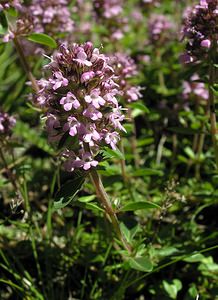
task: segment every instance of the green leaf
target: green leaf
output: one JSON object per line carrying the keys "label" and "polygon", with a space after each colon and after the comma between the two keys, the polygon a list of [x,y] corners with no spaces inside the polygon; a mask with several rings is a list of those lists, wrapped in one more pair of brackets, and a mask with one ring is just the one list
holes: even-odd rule
{"label": "green leaf", "polygon": [[125,160],[125,158],[122,152],[118,149],[114,150],[110,148],[106,147],[108,148],[105,148],[102,152],[102,153],[105,159],[106,158],[115,158],[123,160]]}
{"label": "green leaf", "polygon": [[151,262],[148,258],[144,257],[137,257],[135,258],[131,258],[129,259],[129,263],[130,267],[136,270],[144,272],[151,272],[153,270],[153,266]]}
{"label": "green leaf", "polygon": [[192,263],[197,262],[203,262],[201,261],[205,258],[202,254],[198,253],[196,254],[195,254],[186,258],[183,259],[185,260],[183,261]]}
{"label": "green leaf", "polygon": [[132,176],[150,176],[154,175],[158,176],[162,176],[164,175],[162,171],[148,168],[145,168],[137,170],[132,173]]}
{"label": "green leaf", "polygon": [[5,13],[2,11],[0,11],[0,23],[4,29],[7,29],[8,27],[8,23]]}
{"label": "green leaf", "polygon": [[18,15],[18,14],[17,10],[12,7],[11,7],[7,9],[7,14],[13,17],[17,17]]}
{"label": "green leaf", "polygon": [[77,199],[79,202],[87,203],[92,201],[97,197],[94,195],[90,195],[86,196],[80,197]]}
{"label": "green leaf", "polygon": [[191,148],[187,146],[188,147],[185,147],[184,151],[190,159],[194,160],[195,158],[195,154]]}
{"label": "green leaf", "polygon": [[198,294],[197,288],[196,288],[195,284],[191,284],[193,285],[188,289],[188,294],[192,297],[194,298],[192,299],[196,299],[196,298]]}
{"label": "green leaf", "polygon": [[131,232],[130,231],[122,221],[120,224],[120,228],[127,241],[127,242],[131,243]]}
{"label": "green leaf", "polygon": [[139,110],[141,112],[143,112],[147,114],[151,111],[142,103],[140,102],[133,102],[135,103],[131,103],[130,106],[132,108]]}
{"label": "green leaf", "polygon": [[120,211],[133,211],[145,209],[158,208],[160,208],[160,206],[154,203],[148,201],[145,201],[141,202],[133,202],[129,203],[121,208]]}
{"label": "green leaf", "polygon": [[138,224],[132,228],[131,229],[127,228],[125,224],[122,222],[120,222],[120,228],[128,243],[129,242],[131,245],[132,241],[132,240],[137,233],[141,231],[141,229],[139,225]]}
{"label": "green leaf", "polygon": [[177,297],[178,292],[182,289],[182,284],[180,280],[176,279],[174,279],[171,284],[164,280],[163,283],[164,288],[167,293],[171,299],[176,299]]}
{"label": "green leaf", "polygon": [[93,212],[97,211],[104,212],[104,209],[103,209],[96,204],[98,203],[89,203],[81,202],[77,201],[75,204],[80,207],[85,209],[95,211]]}
{"label": "green leaf", "polygon": [[84,182],[85,178],[85,176],[80,174],[79,176],[78,174],[74,180],[67,181],[66,183],[62,185],[60,189],[55,196],[54,202],[53,205],[53,209],[56,210],[61,209],[68,205],[75,197],[81,188]]}
{"label": "green leaf", "polygon": [[170,256],[175,253],[179,251],[177,248],[173,247],[169,247],[171,246],[167,247],[164,247],[160,249],[155,249],[155,254],[159,257],[163,257]]}
{"label": "green leaf", "polygon": [[51,48],[57,48],[57,44],[55,40],[51,37],[45,34],[39,33],[33,33],[29,35],[27,39],[30,41],[34,42],[47,46]]}

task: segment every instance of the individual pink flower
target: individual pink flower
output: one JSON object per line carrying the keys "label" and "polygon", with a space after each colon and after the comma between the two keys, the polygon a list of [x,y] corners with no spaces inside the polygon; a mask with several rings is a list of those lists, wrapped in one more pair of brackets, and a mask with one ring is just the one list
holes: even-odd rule
{"label": "individual pink flower", "polygon": [[64,106],[63,107],[65,111],[70,111],[72,108],[77,109],[80,107],[80,103],[74,94],[70,92],[68,92],[66,96],[67,97],[62,97],[60,101],[60,104]]}
{"label": "individual pink flower", "polygon": [[53,90],[57,90],[59,88],[63,86],[63,87],[68,85],[68,80],[65,78],[64,78],[62,73],[58,71],[56,72],[54,72],[54,79],[51,79],[50,82],[52,86]]}

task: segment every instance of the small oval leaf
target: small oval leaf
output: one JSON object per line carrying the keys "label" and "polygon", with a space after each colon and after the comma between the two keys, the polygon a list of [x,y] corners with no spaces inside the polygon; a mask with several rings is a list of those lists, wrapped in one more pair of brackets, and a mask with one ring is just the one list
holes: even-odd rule
{"label": "small oval leaf", "polygon": [[33,33],[29,35],[27,39],[30,41],[34,42],[47,46],[51,48],[57,48],[57,44],[55,40],[51,37],[45,34],[41,33]]}
{"label": "small oval leaf", "polygon": [[102,152],[104,158],[115,158],[123,160],[125,160],[124,154],[118,149],[114,150],[110,148],[106,147],[108,148],[105,148]]}
{"label": "small oval leaf", "polygon": [[153,270],[153,266],[151,262],[148,258],[144,257],[138,257],[134,258],[130,258],[129,261],[130,267],[136,270],[144,272],[151,272]]}
{"label": "small oval leaf", "polygon": [[137,109],[141,112],[148,114],[150,112],[149,110],[143,103],[139,102],[134,102],[130,104],[130,108],[131,107],[135,109]]}
{"label": "small oval leaf", "polygon": [[79,197],[78,200],[80,202],[87,203],[92,201],[96,199],[96,196],[94,195],[89,195],[87,196]]}
{"label": "small oval leaf", "polygon": [[53,209],[56,210],[61,209],[68,205],[75,197],[81,188],[83,184],[85,179],[85,175],[81,175],[80,173],[74,180],[70,180],[63,184],[60,189],[55,196],[54,202],[53,205]]}
{"label": "small oval leaf", "polygon": [[120,211],[126,212],[124,211],[133,211],[145,209],[158,208],[160,208],[160,206],[154,203],[148,201],[144,201],[142,202],[133,202],[129,203],[121,208]]}
{"label": "small oval leaf", "polygon": [[94,211],[95,212],[97,211],[104,212],[104,208],[103,210],[101,207],[99,207],[97,203],[91,203],[87,202],[89,203],[81,202],[77,201],[75,204],[75,205],[85,209]]}

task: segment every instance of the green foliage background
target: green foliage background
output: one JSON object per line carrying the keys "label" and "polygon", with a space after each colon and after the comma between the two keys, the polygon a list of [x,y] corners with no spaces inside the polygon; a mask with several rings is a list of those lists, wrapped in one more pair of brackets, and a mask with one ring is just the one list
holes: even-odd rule
{"label": "green foliage background", "polygon": [[[18,56],[12,43],[0,44],[0,105],[6,111],[16,116],[18,120],[12,138],[7,146],[9,150],[5,155],[7,163],[19,186],[19,191],[16,191],[10,181],[4,165],[0,160],[0,299],[47,299],[51,300],[68,299],[103,299],[107,300],[178,299],[190,300],[195,299],[218,299],[217,222],[218,194],[218,175],[214,166],[214,157],[209,130],[209,124],[203,105],[196,111],[194,101],[190,98],[190,110],[184,110],[182,95],[182,83],[197,71],[202,81],[206,81],[207,68],[204,64],[185,67],[179,63],[179,56],[185,45],[178,39],[178,32],[181,25],[181,15],[185,6],[190,1],[162,1],[161,5],[153,10],[157,13],[167,14],[177,28],[168,41],[159,47],[161,59],[158,59],[154,45],[146,45],[148,12],[144,11],[143,26],[139,26],[129,17],[130,29],[118,46],[123,51],[127,51],[138,63],[140,71],[135,83],[144,87],[142,99],[131,106],[133,112],[136,129],[136,146],[139,159],[139,166],[135,166],[131,143],[134,131],[132,122],[126,122],[127,133],[123,137],[123,153],[106,150],[103,154],[105,160],[100,163],[99,172],[102,176],[104,184],[118,214],[122,230],[127,240],[133,245],[134,253],[132,257],[127,256],[119,242],[114,235],[96,198],[94,188],[88,176],[84,179],[82,174],[77,172],[72,174],[64,172],[55,150],[47,141],[40,109],[36,108],[29,100],[30,88]],[[94,23],[90,16],[83,16],[93,23],[91,39],[98,47],[102,42],[102,37],[107,36],[107,29],[102,25]],[[36,78],[42,78],[42,66],[48,62],[47,57],[28,58]],[[203,151],[200,155],[193,150],[193,139],[202,133],[202,124],[206,124],[203,134],[205,135]],[[125,4],[125,15],[128,16],[136,5],[136,1],[127,0]],[[115,46],[104,38],[103,53],[113,52]],[[125,158],[126,178],[123,178],[120,161]],[[140,55],[150,55],[150,64],[139,60]],[[84,42],[88,37],[80,35],[74,37],[76,42]],[[80,24],[79,16],[72,15],[76,23]],[[53,51],[48,48],[48,53]]]}

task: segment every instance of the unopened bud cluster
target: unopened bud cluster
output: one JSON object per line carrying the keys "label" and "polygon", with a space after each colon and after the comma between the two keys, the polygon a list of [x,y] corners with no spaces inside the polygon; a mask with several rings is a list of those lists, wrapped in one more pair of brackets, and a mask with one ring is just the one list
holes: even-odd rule
{"label": "unopened bud cluster", "polygon": [[0,3],[0,11],[5,10],[3,9],[16,8],[20,8],[21,6],[20,0],[11,0],[7,1],[5,0],[1,0]]}
{"label": "unopened bud cluster", "polygon": [[65,159],[65,166],[68,171],[72,171],[76,168],[81,168],[87,170],[98,165],[98,161],[94,158],[103,146],[107,145],[116,150],[116,144],[120,138],[119,131],[125,130],[121,124],[124,118],[116,98],[118,91],[118,86],[114,81],[114,72],[112,68],[109,64],[109,58],[104,55],[99,53],[99,49],[93,47],[92,43],[88,42],[82,45],[74,44],[70,46],[62,45],[57,53],[53,56],[50,64],[46,67],[50,74],[48,78],[39,81],[41,89],[37,97],[38,104],[47,108],[46,120],[46,124],[49,140],[61,144],[63,140],[68,139],[68,143],[63,148],[62,154]]}
{"label": "unopened bud cluster", "polygon": [[123,8],[124,2],[121,0],[94,0],[93,3],[95,14],[95,16],[97,23],[103,24],[107,28],[108,32],[108,34],[112,40],[118,40],[122,38],[123,38],[124,34],[127,29],[127,24],[126,20],[123,15]]}
{"label": "unopened bud cluster", "polygon": [[152,14],[148,21],[148,30],[150,43],[155,44],[160,44],[170,38],[170,30],[172,29],[173,25],[169,19],[165,16],[164,15]]}
{"label": "unopened bud cluster", "polygon": [[71,19],[70,12],[68,6],[70,1],[66,0],[33,0],[28,8],[30,13],[33,17],[34,31],[38,33],[46,33],[51,35],[60,32],[60,33],[65,32],[71,32],[74,27],[73,22]]}
{"label": "unopened bud cluster", "polygon": [[70,11],[68,7],[69,1],[67,0],[31,0],[30,4],[26,4],[18,7],[18,18],[16,22],[16,26],[10,29],[9,34],[6,35],[4,39],[5,42],[17,36],[24,36],[32,32],[39,33],[43,33],[47,34],[51,36],[55,36],[61,33],[68,33],[73,31],[74,25],[73,21],[71,19]]}
{"label": "unopened bud cluster", "polygon": [[184,27],[183,28],[183,36],[189,40],[186,46],[186,52],[181,58],[182,62],[187,63],[192,62],[198,60],[202,60],[207,54],[210,49],[217,45],[218,37],[218,0],[200,0],[199,4],[195,6],[188,16]]}

